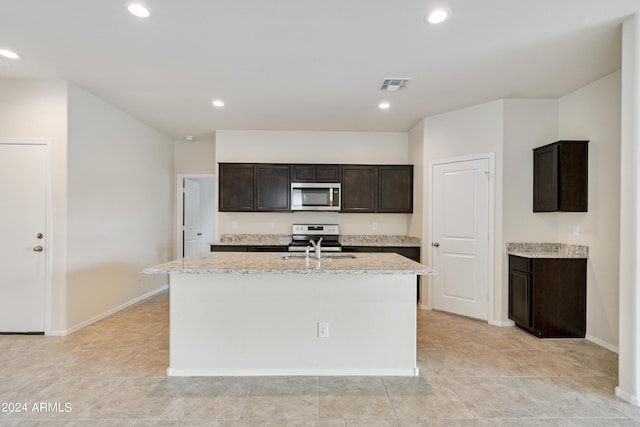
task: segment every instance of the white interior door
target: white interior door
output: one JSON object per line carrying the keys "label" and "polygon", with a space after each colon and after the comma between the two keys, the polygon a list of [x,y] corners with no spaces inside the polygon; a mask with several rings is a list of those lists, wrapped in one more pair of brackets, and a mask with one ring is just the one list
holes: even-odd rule
{"label": "white interior door", "polygon": [[433,308],[479,319],[487,320],[488,310],[489,248],[489,196],[490,166],[488,157],[480,159],[437,164],[432,165],[432,249],[432,264],[438,273],[433,279]]}
{"label": "white interior door", "polygon": [[0,143],[0,237],[0,258],[2,262],[0,273],[0,332],[45,332],[46,246],[47,234],[46,226],[47,188],[47,146],[43,144],[13,143]]}
{"label": "white interior door", "polygon": [[199,240],[201,235],[200,226],[200,186],[197,181],[189,179],[184,179],[184,218],[184,245],[183,256],[191,256],[199,253]]}

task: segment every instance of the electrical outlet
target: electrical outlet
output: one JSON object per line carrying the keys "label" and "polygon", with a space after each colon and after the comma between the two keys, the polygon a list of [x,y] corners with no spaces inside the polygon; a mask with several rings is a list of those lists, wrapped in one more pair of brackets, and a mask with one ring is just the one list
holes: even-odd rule
{"label": "electrical outlet", "polygon": [[271,221],[268,225],[268,227],[271,231],[272,230],[275,228],[275,224],[272,222]]}
{"label": "electrical outlet", "polygon": [[376,222],[373,222],[372,225],[372,230],[377,230],[378,226]]}
{"label": "electrical outlet", "polygon": [[329,336],[329,323],[327,322],[318,322],[318,337],[321,338],[328,338]]}
{"label": "electrical outlet", "polygon": [[232,227],[233,229],[237,229],[238,227],[238,223],[235,221],[232,222]]}

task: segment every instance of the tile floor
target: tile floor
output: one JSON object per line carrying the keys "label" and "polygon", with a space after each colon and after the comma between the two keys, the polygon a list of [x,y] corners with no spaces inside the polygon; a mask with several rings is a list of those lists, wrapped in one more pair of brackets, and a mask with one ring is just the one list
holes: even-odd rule
{"label": "tile floor", "polygon": [[168,293],[162,293],[66,337],[18,336],[0,336],[0,426],[218,426],[222,427],[267,426],[349,427],[364,426],[640,426],[640,409],[615,398],[617,355],[585,340],[538,340],[514,328],[502,328],[439,312],[418,310],[418,360],[421,376],[416,378],[386,377],[327,377],[167,378],[165,372],[168,362]]}

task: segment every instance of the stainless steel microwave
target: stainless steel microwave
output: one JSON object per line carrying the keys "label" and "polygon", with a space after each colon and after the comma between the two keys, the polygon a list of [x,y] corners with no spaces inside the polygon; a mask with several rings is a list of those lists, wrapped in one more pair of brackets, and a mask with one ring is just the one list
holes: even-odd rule
{"label": "stainless steel microwave", "polygon": [[341,183],[291,183],[291,211],[340,211]]}

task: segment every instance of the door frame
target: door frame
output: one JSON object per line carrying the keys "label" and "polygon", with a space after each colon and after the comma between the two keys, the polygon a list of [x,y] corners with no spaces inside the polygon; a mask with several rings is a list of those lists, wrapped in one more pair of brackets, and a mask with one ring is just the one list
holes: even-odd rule
{"label": "door frame", "polygon": [[44,254],[45,258],[44,277],[44,334],[49,336],[53,332],[51,327],[52,309],[52,291],[51,287],[52,281],[52,255],[54,244],[54,238],[52,214],[52,173],[53,169],[52,140],[36,138],[31,139],[7,138],[0,138],[0,145],[43,145],[45,148],[46,161],[45,162],[46,167],[45,176],[46,181],[45,186],[45,231],[46,241]]}
{"label": "door frame", "polygon": [[213,179],[214,183],[214,189],[217,189],[216,174],[176,174],[176,188],[175,186],[176,214],[175,231],[176,241],[174,252],[175,258],[182,258],[183,234],[182,226],[184,218],[182,207],[183,200],[182,199],[182,183],[184,179],[191,179],[206,178]]}
{"label": "door frame", "polygon": [[[428,194],[428,238],[425,242],[427,249],[427,254],[430,265],[433,265],[433,248],[431,244],[433,234],[433,192],[431,187],[434,181],[434,170],[435,166],[445,164],[487,159],[489,161],[488,216],[488,254],[487,261],[488,265],[487,290],[488,294],[487,309],[487,322],[494,325],[495,273],[495,166],[495,154],[491,152],[479,154],[434,160],[430,160],[428,164],[429,171]],[[433,280],[436,279],[430,277],[428,280],[428,302],[424,308],[433,310]]]}

